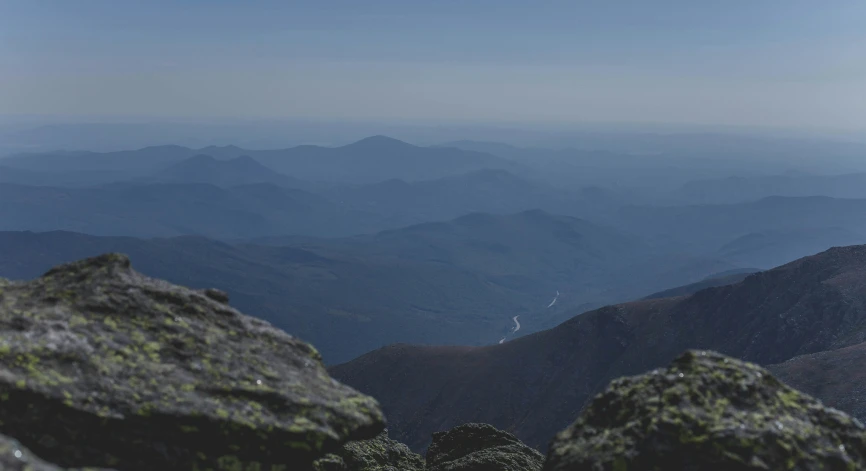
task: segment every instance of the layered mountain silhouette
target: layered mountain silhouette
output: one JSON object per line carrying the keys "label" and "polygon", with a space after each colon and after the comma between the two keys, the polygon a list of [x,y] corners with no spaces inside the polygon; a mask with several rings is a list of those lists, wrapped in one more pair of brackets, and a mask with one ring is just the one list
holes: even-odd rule
{"label": "layered mountain silhouette", "polygon": [[[191,236],[147,240],[128,237],[96,237],[66,232],[9,232],[0,234],[0,277],[32,278],[51,265],[104,252],[127,252],[143,272],[189,286],[214,287],[227,291],[240,307],[317,344],[329,363],[341,362],[392,342],[481,345],[496,343],[514,328],[513,316],[520,316],[521,334],[550,327],[573,315],[575,311],[638,297],[666,286],[677,285],[705,277],[727,266],[723,262],[686,258],[660,253],[629,236],[577,219],[533,211],[509,215],[474,214],[443,223],[430,223],[373,235],[334,239],[297,238],[289,245],[232,244]],[[547,308],[557,291],[562,292],[555,306]]]}
{"label": "layered mountain silhouette", "polygon": [[[859,358],[866,333],[866,246],[836,248],[763,272],[752,274],[739,283],[702,290],[685,297],[646,300],[605,307],[576,317],[555,328],[498,345],[482,347],[445,347],[398,345],[386,347],[331,369],[333,376],[379,399],[385,409],[392,435],[419,450],[425,447],[430,433],[464,422],[487,422],[511,432],[532,445],[543,447],[556,430],[568,424],[594,394],[611,379],[660,367],[688,348],[710,349],[769,366],[796,384],[856,413],[863,410],[856,395],[859,373],[849,373],[844,367]],[[832,365],[815,377],[808,372]]]}
{"label": "layered mountain silhouette", "polygon": [[199,153],[194,150],[182,146],[170,145],[145,147],[141,149],[111,152],[67,151],[19,154],[2,159],[2,164],[9,167],[36,171],[57,172],[79,172],[110,171],[122,173],[128,176],[141,176],[158,171]]}
{"label": "layered mountain silhouette", "polygon": [[688,201],[692,203],[711,204],[737,203],[751,201],[772,196],[804,197],[809,196],[822,196],[859,199],[866,198],[866,172],[835,175],[780,175],[753,177],[743,177],[739,176],[717,179],[702,180],[686,183],[671,196],[678,201]]}
{"label": "layered mountain silhouette", "polygon": [[310,186],[309,183],[283,175],[261,164],[253,158],[245,155],[224,160],[219,160],[207,154],[198,154],[158,172],[152,176],[143,178],[140,182],[159,183],[200,183],[209,184],[221,187],[230,187],[249,184],[266,183],[292,188],[302,188]]}
{"label": "layered mountain silhouette", "polygon": [[[717,253],[721,257],[736,264],[751,264],[762,267],[770,267],[782,264],[806,253],[814,253],[833,246],[841,246],[861,244],[866,242],[866,235],[844,227],[829,227],[807,227],[799,229],[793,227],[787,230],[768,230],[744,235],[735,239],[721,247]],[[849,221],[849,226],[857,226],[859,221]]]}
{"label": "layered mountain silhouette", "polygon": [[653,240],[706,254],[712,253],[720,256],[736,254],[738,262],[746,266],[765,268],[773,267],[757,263],[764,256],[757,251],[748,252],[748,238],[754,239],[753,234],[763,234],[761,244],[775,247],[776,254],[772,257],[765,257],[763,262],[779,263],[833,246],[866,243],[866,239],[859,239],[859,235],[866,237],[866,199],[842,199],[819,196],[815,197],[777,197],[773,196],[753,202],[719,205],[657,206],[625,206],[606,221],[622,229],[642,234]]}
{"label": "layered mountain silhouette", "polygon": [[375,217],[340,206],[327,199],[308,192],[261,183],[222,188],[207,183],[181,183],[133,184],[125,183],[92,188],[61,188],[0,184],[0,197],[5,202],[0,207],[0,230],[32,230],[36,231],[65,230],[101,235],[115,235],[149,237],[187,235],[201,235],[218,238],[244,238],[278,234],[343,235],[380,229]]}
{"label": "layered mountain silhouette", "polygon": [[709,288],[733,284],[741,281],[752,274],[761,271],[754,269],[737,269],[730,270],[720,274],[714,274],[701,281],[678,287],[668,289],[649,295],[642,299],[657,299],[690,295],[702,290]]}
{"label": "layered mountain silhouette", "polygon": [[[373,136],[345,146],[333,148],[307,145],[275,150],[247,150],[232,146],[195,149],[179,146],[154,146],[132,151],[104,152],[55,152],[10,156],[0,161],[5,167],[42,172],[111,172],[126,179],[148,177],[198,155],[209,155],[218,160],[230,160],[246,156],[279,173],[302,180],[350,183],[376,183],[390,179],[417,180],[430,180],[490,168],[521,171],[522,165],[485,153],[452,148],[421,147],[383,136]],[[116,181],[120,178],[102,180],[105,183]]]}
{"label": "layered mountain silhouette", "polygon": [[520,169],[517,164],[489,154],[452,148],[419,147],[394,139],[383,136],[374,136],[343,147],[329,148],[310,146],[301,146],[283,151],[262,151],[249,154],[264,164],[282,173],[304,179],[318,181],[334,181],[360,183],[374,183],[393,178],[408,180],[427,180],[489,168],[510,169]]}
{"label": "layered mountain silhouette", "polygon": [[358,209],[382,214],[403,221],[407,224],[450,219],[472,212],[497,213],[507,213],[535,209],[541,209],[556,214],[584,216],[610,210],[616,206],[616,202],[603,195],[587,195],[579,191],[567,191],[553,187],[543,182],[519,176],[502,169],[483,169],[456,176],[412,182],[396,179],[368,185],[338,187],[322,193],[332,199],[345,202]]}
{"label": "layered mountain silhouette", "polygon": [[[682,284],[683,280],[698,281],[710,274],[734,267],[724,261],[657,249],[632,235],[576,218],[554,215],[538,209],[507,215],[474,213],[444,222],[426,223],[365,236],[326,240],[266,239],[259,242],[272,245],[295,245],[350,254],[473,270],[493,285],[509,291],[523,293],[536,309],[515,311],[513,315],[533,315],[523,318],[521,334],[551,327],[566,319],[567,307],[589,309],[614,300],[633,299],[662,288]],[[545,309],[558,290],[562,294],[555,309]]]}

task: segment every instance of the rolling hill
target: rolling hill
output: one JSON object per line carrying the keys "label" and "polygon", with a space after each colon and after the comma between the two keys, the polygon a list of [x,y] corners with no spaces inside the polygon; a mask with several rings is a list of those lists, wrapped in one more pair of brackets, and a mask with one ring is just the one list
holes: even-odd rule
{"label": "rolling hill", "polygon": [[[764,234],[762,244],[773,245],[778,243],[785,260],[770,259],[771,262],[785,262],[831,246],[866,242],[865,240],[852,239],[852,235],[866,234],[866,199],[841,199],[826,197],[770,197],[753,202],[721,205],[658,206],[627,206],[605,219],[606,223],[628,231],[642,234],[650,240],[711,256],[733,255],[738,246],[747,246],[748,240],[732,241],[753,234]],[[736,262],[744,266],[767,268],[761,262],[761,252],[744,252],[737,254]],[[818,244],[808,243],[809,239],[820,240]],[[783,251],[786,244],[794,250]],[[786,240],[794,241],[790,245]]]}
{"label": "rolling hill", "polygon": [[[519,338],[501,345],[481,347],[447,347],[391,345],[330,369],[334,377],[378,399],[383,405],[392,435],[415,449],[424,449],[431,433],[467,422],[485,422],[512,432],[531,445],[543,447],[555,432],[568,424],[588,400],[612,379],[661,367],[687,348],[709,349],[764,365],[780,364],[799,356],[828,351],[828,359],[844,366],[844,358],[831,351],[864,343],[866,334],[866,245],[832,249],[765,272],[753,274],[736,284],[706,289],[685,297],[645,300],[606,307],[575,317],[553,329]],[[777,369],[803,373],[800,384],[809,384],[806,360],[798,362],[803,366],[789,365]],[[842,383],[859,377],[837,369],[833,379]],[[841,394],[856,389],[856,385],[833,388]]]}
{"label": "rolling hill", "polygon": [[358,209],[383,214],[415,223],[450,219],[473,212],[496,213],[511,213],[533,209],[542,209],[559,214],[578,214],[582,208],[578,208],[581,202],[577,194],[573,194],[547,186],[543,183],[520,177],[502,169],[483,169],[460,175],[428,180],[410,182],[394,179],[369,185],[341,186],[322,194],[334,200],[343,201]]}
{"label": "rolling hill", "polygon": [[[216,287],[229,292],[238,306],[316,344],[329,362],[342,362],[389,343],[412,342],[439,345],[482,345],[496,343],[514,328],[513,316],[519,316],[523,327],[518,334],[543,329],[560,322],[567,313],[633,297],[632,292],[643,294],[661,283],[681,284],[719,271],[719,264],[709,260],[701,270],[685,269],[680,258],[656,253],[627,236],[580,220],[533,211],[509,215],[470,215],[445,223],[421,225],[375,235],[337,239],[298,238],[290,245],[230,244],[196,236],[153,239],[122,237],[98,237],[66,232],[0,232],[0,277],[29,278],[58,263],[110,251],[127,253],[144,273],[193,287]],[[557,291],[562,292],[556,304],[548,308]]]}
{"label": "rolling hill", "polygon": [[806,393],[819,398],[827,405],[847,412],[861,420],[866,419],[866,370],[863,366],[866,362],[866,342],[843,348],[799,356],[779,364],[768,366],[769,370],[781,380]]}
{"label": "rolling hill", "polygon": [[208,184],[225,188],[230,187],[250,184],[265,183],[291,188],[306,188],[311,186],[309,183],[283,175],[261,164],[254,159],[246,155],[223,160],[219,160],[207,154],[198,154],[160,171],[149,177],[142,178],[140,182],[155,183],[197,183]]}
{"label": "rolling hill", "polygon": [[[721,247],[717,253],[719,257],[737,264],[747,264],[767,268],[782,264],[805,254],[817,252],[833,246],[856,245],[866,243],[866,235],[841,227],[808,227],[800,229],[793,227],[787,230],[767,230],[760,232],[750,233],[735,239]],[[857,223],[853,221],[849,225],[853,226]]]}
{"label": "rolling hill", "polygon": [[201,235],[217,238],[244,238],[283,234],[334,236],[376,231],[381,228],[375,216],[344,208],[326,199],[304,191],[279,187],[271,184],[254,184],[225,188],[199,183],[160,183],[156,184],[116,184],[92,188],[58,188],[0,184],[0,230],[27,230],[40,231],[65,230],[100,235],[115,235],[149,237],[188,235]]}
{"label": "rolling hill", "polygon": [[[567,319],[568,308],[588,309],[612,302],[633,299],[658,290],[700,280],[708,275],[736,267],[723,261],[656,249],[634,236],[580,219],[552,214],[539,210],[530,210],[508,215],[473,213],[449,221],[419,224],[372,234],[345,238],[312,241],[293,238],[269,238],[259,242],[272,245],[290,245],[313,250],[327,250],[343,253],[465,269],[482,275],[491,284],[526,296],[536,310],[514,312],[523,316],[521,334],[551,327]],[[556,305],[546,308],[558,291],[560,295]]]}
{"label": "rolling hill", "polygon": [[395,341],[428,342],[442,344],[478,344],[495,342],[498,331],[504,328],[510,314],[526,306],[520,297],[485,281],[482,277],[467,270],[432,265],[319,252],[290,247],[235,246],[200,237],[187,236],[175,238],[146,240],[126,237],[98,237],[66,232],[0,232],[0,276],[16,279],[30,279],[58,263],[108,252],[126,253],[143,273],[194,288],[216,287],[230,294],[232,305],[316,344],[327,362],[345,361],[367,351]]}

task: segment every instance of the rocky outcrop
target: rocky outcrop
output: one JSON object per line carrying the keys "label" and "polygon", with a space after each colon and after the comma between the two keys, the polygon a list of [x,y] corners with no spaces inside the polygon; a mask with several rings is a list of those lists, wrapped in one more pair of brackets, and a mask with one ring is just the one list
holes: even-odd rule
{"label": "rocky outcrop", "polygon": [[386,430],[373,439],[347,443],[339,452],[329,455],[315,463],[315,471],[424,471],[424,459],[419,455],[411,452],[406,445],[393,440],[388,437]]}
{"label": "rocky outcrop", "polygon": [[540,471],[544,457],[540,452],[524,444],[511,434],[497,429],[489,424],[468,423],[454,428],[446,432],[433,433],[433,440],[426,454],[427,471],[482,471],[486,470],[507,471]]}
{"label": "rocky outcrop", "polygon": [[843,470],[866,469],[866,429],[857,421],[781,383],[765,369],[711,352],[689,351],[679,357],[666,369],[659,369],[643,375],[618,379],[593,399],[576,422],[556,437],[551,446],[544,471],[617,470],[693,470],[714,469],[737,470]]}
{"label": "rocky outcrop", "polygon": [[316,349],[260,320],[245,316],[228,306],[226,294],[213,290],[195,291],[143,276],[132,270],[126,256],[109,254],[54,268],[40,278],[27,282],[0,281],[0,430],[43,459],[63,467],[99,466],[122,470],[269,469],[273,466],[307,470],[313,460],[338,449],[347,441],[374,438],[385,426],[377,401],[329,378]]}

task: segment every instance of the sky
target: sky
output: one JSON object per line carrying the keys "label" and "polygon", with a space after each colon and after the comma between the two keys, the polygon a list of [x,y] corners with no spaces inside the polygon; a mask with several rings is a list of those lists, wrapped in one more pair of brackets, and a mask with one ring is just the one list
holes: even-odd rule
{"label": "sky", "polygon": [[606,122],[681,123],[866,130],[866,2],[859,0],[732,0],[716,2],[687,0],[622,1],[408,0],[327,1],[129,0],[0,0],[0,115],[138,116],[422,120],[442,122],[524,122],[557,123]]}

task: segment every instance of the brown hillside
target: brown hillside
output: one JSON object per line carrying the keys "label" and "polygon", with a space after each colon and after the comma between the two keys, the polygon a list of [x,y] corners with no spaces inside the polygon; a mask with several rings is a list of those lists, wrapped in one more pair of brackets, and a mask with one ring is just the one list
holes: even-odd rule
{"label": "brown hillside", "polygon": [[377,398],[384,407],[393,436],[416,450],[425,448],[432,432],[445,430],[465,422],[485,422],[513,433],[531,445],[544,449],[554,433],[572,422],[588,399],[615,377],[640,373],[666,364],[688,348],[709,349],[761,364],[778,364],[797,356],[857,345],[866,340],[866,245],[833,249],[768,271],[754,274],[737,284],[707,289],[686,297],[642,301],[607,307],[578,316],[554,328],[500,345],[474,348],[429,347],[397,345],[378,350],[330,370],[336,378]]}
{"label": "brown hillside", "polygon": [[862,421],[866,421],[866,342],[853,346],[831,351],[799,356],[780,364],[768,366],[769,370],[786,383],[802,391],[819,398],[827,405],[847,412]]}

